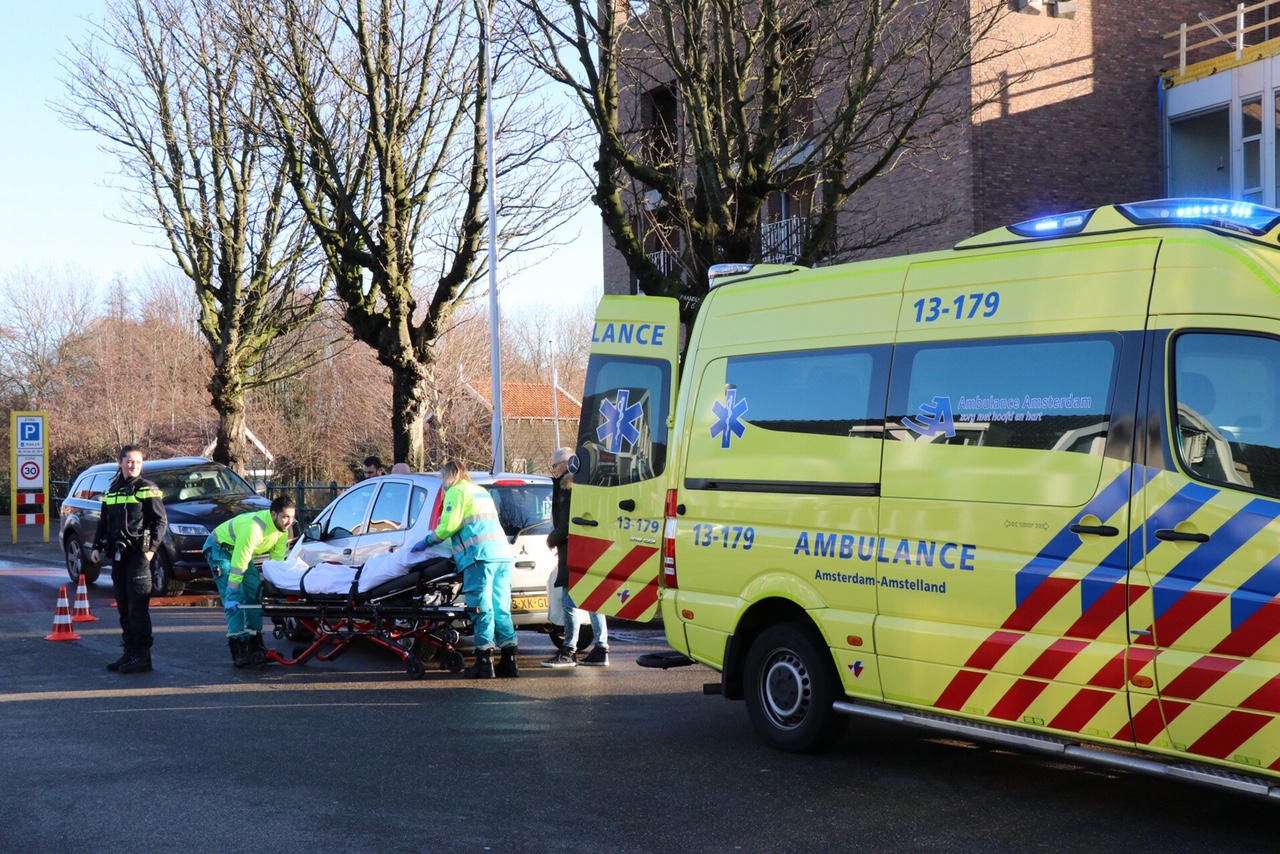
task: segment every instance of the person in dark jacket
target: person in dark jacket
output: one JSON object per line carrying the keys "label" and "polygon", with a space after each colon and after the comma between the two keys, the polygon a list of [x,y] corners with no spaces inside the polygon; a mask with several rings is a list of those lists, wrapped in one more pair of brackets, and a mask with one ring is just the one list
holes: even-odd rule
{"label": "person in dark jacket", "polygon": [[153,584],[151,562],[164,537],[168,525],[161,489],[141,476],[143,453],[137,446],[129,445],[122,448],[118,458],[119,470],[103,498],[102,514],[97,529],[91,561],[98,564],[105,555],[112,564],[112,579],[123,636],[124,654],[106,666],[108,670],[127,674],[150,671],[152,667],[151,652],[153,641],[149,604]]}
{"label": "person in dark jacket", "polygon": [[569,593],[568,532],[571,509],[572,469],[576,469],[573,448],[563,447],[553,452],[551,473],[553,478],[552,505],[551,510],[552,530],[547,539],[548,546],[556,551],[558,563],[554,589],[561,597],[564,626],[564,639],[558,654],[540,663],[545,667],[554,668],[574,667],[579,664],[590,666],[609,666],[607,624],[603,616],[592,611],[589,616],[597,643],[580,662],[577,657],[577,643],[584,612],[576,607]]}

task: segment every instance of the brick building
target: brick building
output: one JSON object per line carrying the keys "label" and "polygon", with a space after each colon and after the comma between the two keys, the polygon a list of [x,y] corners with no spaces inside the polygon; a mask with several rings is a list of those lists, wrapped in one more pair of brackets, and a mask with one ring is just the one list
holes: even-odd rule
{"label": "brick building", "polygon": [[[939,156],[919,156],[872,182],[856,196],[864,212],[891,225],[943,209],[951,212],[945,221],[866,254],[881,256],[946,248],[975,233],[1044,214],[1095,207],[1102,204],[1205,192],[1276,204],[1276,96],[1271,96],[1271,17],[1280,17],[1280,0],[1253,4],[1242,17],[1246,49],[1237,58],[1228,42],[1235,38],[1235,3],[1224,0],[1140,2],[1133,0],[1001,0],[1010,12],[993,36],[1024,47],[999,62],[981,67],[970,77],[968,95],[975,104],[991,80],[1011,80],[1006,94],[945,141]],[[625,263],[606,231],[604,271],[605,293],[626,293],[635,290]],[[1208,42],[1187,53],[1191,72],[1180,74],[1179,33],[1188,24],[1190,45]],[[797,212],[773,205],[760,231],[764,232]],[[1211,168],[1219,181],[1195,180],[1194,176]],[[853,217],[844,217],[839,228],[859,228]],[[799,188],[800,216],[807,188]]]}
{"label": "brick building", "polygon": [[[548,383],[504,382],[502,386],[502,408],[504,432],[504,445],[508,471],[547,474],[550,469],[550,455],[557,446],[576,446],[581,402],[558,385],[554,387]],[[465,419],[477,433],[482,433],[487,443],[491,427],[492,409],[492,385],[490,381],[474,381],[464,385],[465,393],[475,406]]]}

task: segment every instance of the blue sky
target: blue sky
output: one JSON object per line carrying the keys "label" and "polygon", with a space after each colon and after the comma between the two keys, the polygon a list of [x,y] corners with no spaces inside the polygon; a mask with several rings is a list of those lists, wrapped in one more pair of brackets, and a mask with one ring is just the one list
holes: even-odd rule
{"label": "blue sky", "polygon": [[[70,38],[80,40],[87,28],[85,17],[102,19],[103,0],[0,0],[0,81],[0,128],[0,273],[17,266],[71,265],[87,270],[103,283],[120,273],[129,281],[146,271],[170,265],[169,256],[155,245],[154,234],[119,221],[126,217],[117,183],[115,158],[99,151],[96,135],[66,128],[48,105],[65,93],[57,54],[68,51]],[[569,243],[511,281],[499,278],[504,313],[540,303],[584,302],[602,289],[600,219],[594,207],[586,203],[561,235]]]}

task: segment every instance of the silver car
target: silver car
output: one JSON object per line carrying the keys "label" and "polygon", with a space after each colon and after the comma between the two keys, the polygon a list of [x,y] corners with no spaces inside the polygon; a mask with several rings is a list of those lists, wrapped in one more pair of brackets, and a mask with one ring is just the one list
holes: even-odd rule
{"label": "silver car", "polygon": [[[410,546],[424,538],[438,524],[443,500],[442,480],[433,473],[377,476],[357,483],[333,500],[305,530],[290,552],[290,558],[299,557],[310,567],[322,562],[362,565],[371,555]],[[556,556],[545,544],[550,528],[552,481],[544,475],[470,473],[473,481],[491,493],[515,557],[512,575],[512,617],[517,628],[548,629],[548,581],[556,572]]]}

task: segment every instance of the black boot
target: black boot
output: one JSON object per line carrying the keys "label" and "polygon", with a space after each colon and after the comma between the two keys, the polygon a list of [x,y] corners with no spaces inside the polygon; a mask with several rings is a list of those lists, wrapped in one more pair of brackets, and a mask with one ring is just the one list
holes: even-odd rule
{"label": "black boot", "polygon": [[124,648],[122,653],[119,658],[107,664],[106,669],[112,672],[116,672],[133,657],[129,647],[122,644]]}
{"label": "black boot", "polygon": [[260,632],[256,632],[252,635],[243,641],[249,658],[249,666],[256,668],[264,668],[268,662],[267,653],[267,649],[264,642],[263,636]]}
{"label": "black boot", "polygon": [[495,676],[503,678],[517,678],[519,675],[517,663],[518,648],[515,646],[502,647],[500,651],[501,655],[499,662],[494,667]]}
{"label": "black boot", "polygon": [[492,657],[493,651],[491,648],[483,650],[477,650],[474,665],[465,669],[464,674],[467,678],[493,678],[495,675]]}
{"label": "black boot", "polygon": [[132,652],[129,660],[119,665],[118,672],[124,674],[147,672],[152,670],[150,647],[136,646],[128,649]]}
{"label": "black boot", "polygon": [[249,652],[246,641],[240,638],[228,637],[228,643],[234,667],[243,668],[249,663]]}

